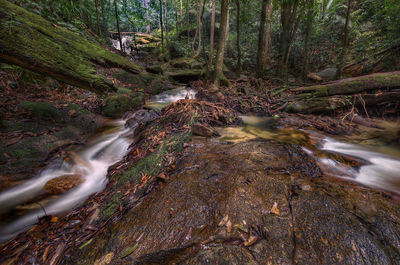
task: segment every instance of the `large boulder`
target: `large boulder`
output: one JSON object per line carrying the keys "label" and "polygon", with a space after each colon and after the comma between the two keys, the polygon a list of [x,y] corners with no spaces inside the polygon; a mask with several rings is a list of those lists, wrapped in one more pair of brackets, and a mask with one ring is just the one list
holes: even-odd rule
{"label": "large boulder", "polygon": [[204,73],[200,70],[189,69],[187,70],[181,70],[174,72],[168,72],[167,75],[171,78],[176,81],[182,82],[186,82],[193,81],[200,79],[203,74]]}
{"label": "large boulder", "polygon": [[333,68],[327,68],[315,74],[318,76],[323,80],[326,81],[330,81],[335,80],[337,73],[337,69],[332,67]]}
{"label": "large boulder", "polygon": [[143,102],[143,98],[141,95],[133,96],[126,94],[115,94],[110,96],[105,100],[105,101],[102,113],[103,115],[108,117],[117,118],[121,116],[121,115],[129,110],[137,108],[141,106]]}

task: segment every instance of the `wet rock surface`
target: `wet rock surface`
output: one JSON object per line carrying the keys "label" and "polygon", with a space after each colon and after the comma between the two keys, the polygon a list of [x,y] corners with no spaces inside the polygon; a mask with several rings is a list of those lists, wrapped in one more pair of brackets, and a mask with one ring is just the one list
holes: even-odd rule
{"label": "wet rock surface", "polygon": [[310,264],[398,264],[400,260],[400,206],[395,202],[378,192],[323,177],[315,161],[296,145],[279,143],[273,140],[254,140],[233,144],[227,144],[214,138],[195,138],[188,145],[182,157],[175,167],[153,192],[148,194],[119,220],[109,223],[101,233],[89,244],[64,261],[68,264],[92,264],[107,261],[103,264]]}
{"label": "wet rock surface", "polygon": [[54,195],[56,195],[64,193],[75,187],[83,182],[83,179],[78,175],[65,175],[63,176],[57,177],[50,180],[44,185],[43,189],[46,193]]}

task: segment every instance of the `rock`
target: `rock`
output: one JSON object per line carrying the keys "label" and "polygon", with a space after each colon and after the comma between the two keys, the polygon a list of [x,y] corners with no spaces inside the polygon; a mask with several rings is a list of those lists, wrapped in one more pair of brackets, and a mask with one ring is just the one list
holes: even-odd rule
{"label": "rock", "polygon": [[203,64],[199,62],[195,62],[191,64],[190,68],[193,69],[202,69],[203,68]]}
{"label": "rock", "polygon": [[64,118],[58,110],[53,104],[46,102],[38,102],[26,101],[22,101],[19,105],[19,107],[31,112],[31,113],[33,117],[45,120],[59,120]]}
{"label": "rock", "polygon": [[138,107],[143,103],[143,98],[140,96],[134,97],[124,94],[114,94],[106,99],[104,105],[102,113],[103,115],[108,117],[117,118],[127,111]]}
{"label": "rock", "polygon": [[171,61],[170,64],[173,67],[181,69],[189,69],[191,65],[192,64],[197,62],[194,59],[190,58],[186,58],[182,57],[184,58],[179,58]]}
{"label": "rock", "polygon": [[206,137],[211,137],[216,134],[214,130],[209,126],[204,124],[196,123],[195,123],[192,128],[192,131],[193,135],[201,136]]}
{"label": "rock", "polygon": [[43,190],[50,194],[56,195],[64,193],[75,187],[80,184],[84,182],[80,175],[65,175],[63,176],[57,177],[52,179],[47,182],[43,188]]}
{"label": "rock", "polygon": [[163,70],[161,66],[159,65],[151,65],[152,66],[148,66],[146,69],[146,71],[151,72],[149,73],[159,74],[163,74]]}
{"label": "rock", "polygon": [[143,125],[149,122],[154,120],[159,117],[159,113],[155,110],[150,110],[140,109],[127,117],[127,120],[125,126],[126,127],[135,130],[139,125]]}
{"label": "rock", "polygon": [[307,76],[307,78],[314,81],[318,81],[318,82],[323,80],[322,78],[315,73],[309,73]]}
{"label": "rock", "polygon": [[179,70],[181,71],[173,72],[168,72],[167,75],[176,81],[182,82],[186,82],[191,81],[198,80],[202,75],[203,74],[201,70]]}
{"label": "rock", "polygon": [[324,81],[331,81],[335,79],[337,74],[337,69],[335,68],[327,68],[315,74],[318,76]]}

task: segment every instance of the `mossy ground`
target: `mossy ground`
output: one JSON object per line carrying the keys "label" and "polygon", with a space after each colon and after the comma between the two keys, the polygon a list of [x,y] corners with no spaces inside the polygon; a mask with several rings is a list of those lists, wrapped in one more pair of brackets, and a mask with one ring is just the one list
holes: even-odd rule
{"label": "mossy ground", "polygon": [[30,12],[5,0],[0,0],[0,25],[0,44],[2,51],[0,58],[12,64],[17,64],[32,70],[46,73],[55,78],[68,83],[97,91],[101,91],[113,89],[113,86],[111,82],[96,74],[95,64],[109,67],[118,67],[134,73],[139,73],[141,68],[133,64],[126,58],[110,52],[99,45],[84,38],[66,29],[56,26],[37,15]]}
{"label": "mossy ground", "polygon": [[[125,185],[128,183],[132,186],[142,184],[135,192],[135,196],[140,196],[145,191],[147,187],[163,169],[165,161],[165,157],[167,153],[180,153],[183,149],[183,145],[189,138],[190,134],[187,132],[183,132],[171,136],[160,143],[155,150],[155,151],[146,157],[141,159],[131,167],[125,171],[112,177],[110,181],[115,181],[115,184],[111,187],[112,195],[101,208],[100,214],[101,220],[105,220],[115,212],[119,207],[121,203],[123,205],[129,202],[126,197],[125,201],[121,201],[121,193],[117,192]],[[141,184],[143,176],[148,176],[147,182]]]}

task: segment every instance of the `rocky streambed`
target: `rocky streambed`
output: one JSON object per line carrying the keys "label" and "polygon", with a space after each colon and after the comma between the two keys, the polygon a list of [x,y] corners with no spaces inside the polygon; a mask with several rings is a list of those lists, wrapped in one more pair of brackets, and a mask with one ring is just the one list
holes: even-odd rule
{"label": "rocky streambed", "polygon": [[[368,159],[358,157],[334,147],[324,146],[326,134],[315,130],[306,130],[293,125],[303,117],[293,116],[262,119],[243,116],[244,125],[232,126],[237,123],[236,113],[220,104],[190,99],[193,91],[177,90],[179,94],[164,94],[154,98],[147,107],[163,107],[166,99],[188,98],[169,105],[160,111],[143,109],[131,115],[127,123],[132,144],[126,157],[110,168],[107,174],[110,180],[105,190],[94,195],[83,205],[54,223],[42,219],[37,227],[2,247],[2,261],[22,263],[105,264],[398,264],[400,260],[400,209],[396,193],[388,189],[369,188],[344,178],[339,173],[359,172],[363,166],[368,166]],[[337,162],[339,166],[324,164],[327,160]],[[393,170],[386,177],[399,178]],[[218,138],[202,136],[220,135]]]}

